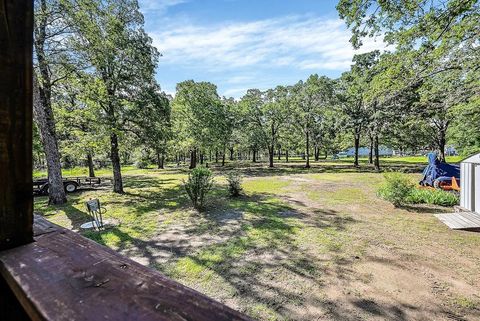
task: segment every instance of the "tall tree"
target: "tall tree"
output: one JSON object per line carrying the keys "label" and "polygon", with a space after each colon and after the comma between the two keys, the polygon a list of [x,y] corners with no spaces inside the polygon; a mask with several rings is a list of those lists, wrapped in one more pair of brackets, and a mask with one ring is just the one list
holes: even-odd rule
{"label": "tall tree", "polygon": [[[241,102],[242,107],[246,112],[247,121],[257,129],[253,132],[258,135],[261,143],[258,145],[264,145],[268,147],[269,161],[269,167],[274,167],[274,157],[275,149],[279,136],[281,127],[285,126],[286,120],[289,115],[289,92],[287,88],[282,86],[278,86],[274,89],[263,92],[257,89],[251,89],[242,97]],[[254,149],[254,158],[256,152]]]}
{"label": "tall tree", "polygon": [[160,92],[160,88],[154,83],[145,88],[140,98],[136,103],[137,107],[137,118],[133,121],[137,124],[133,129],[140,145],[150,149],[154,152],[156,160],[157,166],[160,170],[164,168],[168,141],[171,137],[171,128],[170,115],[171,117],[170,103],[165,94]]}
{"label": "tall tree", "polygon": [[62,204],[67,202],[62,178],[60,156],[56,133],[54,116],[52,106],[52,96],[55,84],[60,80],[68,73],[61,64],[64,54],[65,46],[64,42],[67,26],[59,6],[58,1],[52,0],[36,0],[34,4],[35,13],[34,36],[35,61],[34,92],[34,117],[38,127],[46,158],[49,184],[49,204]]}
{"label": "tall tree", "polygon": [[113,169],[114,185],[113,190],[117,193],[123,193],[123,184],[121,170],[121,162],[119,152],[119,136],[134,117],[135,103],[144,88],[144,83],[152,83],[159,52],[152,46],[152,41],[143,28],[144,21],[136,0],[61,0],[68,14],[77,36],[72,39],[72,45],[76,50],[80,60],[88,62],[88,68],[84,70],[91,74],[94,78],[89,91],[91,100],[100,106],[102,112],[98,114],[99,121],[108,129],[110,138],[110,157]]}
{"label": "tall tree", "polygon": [[58,137],[63,155],[67,156],[71,159],[84,159],[88,168],[89,177],[95,177],[94,158],[97,154],[101,154],[103,150],[108,149],[108,139],[104,129],[98,124],[96,115],[99,111],[96,104],[88,103],[88,99],[86,89],[80,80],[86,81],[84,74],[73,77],[68,77],[60,82],[58,87],[59,89],[55,97],[54,111],[57,117],[57,129]]}
{"label": "tall tree", "polygon": [[336,98],[341,110],[346,117],[345,125],[347,129],[352,130],[354,139],[354,166],[359,166],[359,150],[362,133],[364,133],[369,125],[369,116],[366,107],[366,93],[369,87],[375,72],[374,67],[380,55],[380,51],[374,51],[363,54],[355,55],[353,59],[353,64],[350,71],[343,73],[336,88]]}
{"label": "tall tree", "polygon": [[223,150],[226,142],[221,141],[222,134],[225,129],[225,116],[224,107],[217,92],[217,88],[214,84],[206,82],[196,82],[189,80],[177,84],[177,92],[174,100],[172,104],[173,120],[175,133],[189,150],[190,156],[190,168],[195,168],[200,151],[219,147],[220,144]]}
{"label": "tall tree", "polygon": [[456,111],[453,107],[466,102],[473,93],[472,93],[461,72],[457,70],[451,70],[436,75],[424,81],[417,91],[419,92],[418,113],[423,119],[426,119],[430,134],[434,141],[434,145],[436,149],[438,157],[440,161],[445,161],[445,147],[447,143],[447,132],[450,126],[455,119]]}
{"label": "tall tree", "polygon": [[316,74],[310,76],[305,83],[301,81],[292,88],[294,97],[294,116],[296,120],[295,122],[302,133],[304,137],[306,162],[305,167],[310,169],[310,151],[312,135],[316,126],[320,126],[323,120],[325,109],[332,100],[333,90],[333,85],[331,80],[325,76],[320,77]]}

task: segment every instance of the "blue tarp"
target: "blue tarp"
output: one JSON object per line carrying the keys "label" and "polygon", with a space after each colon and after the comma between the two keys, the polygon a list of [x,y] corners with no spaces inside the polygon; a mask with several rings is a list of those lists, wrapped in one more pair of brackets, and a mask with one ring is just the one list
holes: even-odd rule
{"label": "blue tarp", "polygon": [[439,161],[437,157],[436,153],[430,153],[427,155],[429,163],[428,166],[424,169],[423,174],[423,178],[420,182],[421,185],[434,186],[434,180],[445,181],[451,181],[451,177],[455,177],[459,182],[460,178],[460,168],[458,165],[454,165]]}

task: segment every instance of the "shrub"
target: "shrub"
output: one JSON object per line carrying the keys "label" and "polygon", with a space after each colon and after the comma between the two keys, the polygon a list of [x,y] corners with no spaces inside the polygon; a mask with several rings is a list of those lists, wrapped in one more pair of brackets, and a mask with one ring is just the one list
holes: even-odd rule
{"label": "shrub", "polygon": [[384,175],[385,179],[385,183],[382,185],[378,191],[378,195],[386,200],[391,202],[396,207],[403,204],[407,203],[409,198],[413,191],[415,186],[411,179],[406,175],[401,173],[393,172],[391,173],[387,173]]}
{"label": "shrub", "polygon": [[133,155],[134,161],[134,166],[139,169],[146,169],[150,165],[150,161],[148,153],[146,150],[136,150]]}
{"label": "shrub", "polygon": [[453,206],[459,204],[459,199],[458,195],[452,192],[449,192],[438,189],[421,189],[415,188],[409,196],[408,199],[408,203],[418,204],[422,203],[438,205],[443,206]]}
{"label": "shrub", "polygon": [[228,183],[228,189],[230,196],[234,197],[239,196],[242,190],[241,184],[242,180],[242,179],[241,175],[237,172],[232,172],[228,173],[226,178]]}
{"label": "shrub", "polygon": [[149,164],[148,160],[142,159],[138,159],[140,160],[135,161],[134,166],[139,169],[144,169],[148,168]]}
{"label": "shrub", "polygon": [[205,200],[207,195],[211,190],[213,186],[213,179],[212,172],[207,168],[199,167],[192,170],[189,174],[187,181],[184,181],[184,186],[187,193],[189,197],[192,202],[193,207],[198,210],[203,210],[205,204]]}

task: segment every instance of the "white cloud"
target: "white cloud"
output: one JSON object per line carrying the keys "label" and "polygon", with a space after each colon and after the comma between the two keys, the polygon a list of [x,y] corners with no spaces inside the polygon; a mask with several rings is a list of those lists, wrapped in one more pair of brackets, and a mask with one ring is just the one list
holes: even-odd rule
{"label": "white cloud", "polygon": [[[286,17],[249,22],[207,26],[200,26],[192,24],[163,27],[161,31],[155,31],[151,32],[155,45],[163,55],[160,64],[179,64],[183,66],[208,69],[212,71],[233,70],[250,66],[275,67],[288,66],[300,69],[317,69],[346,70],[350,66],[352,57],[356,53],[349,43],[350,33],[345,27],[343,21],[339,19],[328,19],[299,16]],[[371,39],[366,41],[360,52],[386,48],[382,41],[375,42]]]}
{"label": "white cloud", "polygon": [[160,12],[162,13],[165,11],[170,7],[171,7],[184,3],[185,3],[189,0],[140,0],[139,2],[140,10],[144,13]]}

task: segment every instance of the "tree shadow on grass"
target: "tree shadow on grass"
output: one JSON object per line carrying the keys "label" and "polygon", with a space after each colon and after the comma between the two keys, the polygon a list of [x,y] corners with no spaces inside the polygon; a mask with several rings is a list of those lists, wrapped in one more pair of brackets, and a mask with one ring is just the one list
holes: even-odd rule
{"label": "tree shadow on grass", "polygon": [[[265,163],[254,163],[236,162],[222,167],[214,166],[212,170],[219,173],[235,170],[236,171],[241,171],[246,177],[257,177],[280,176],[292,174],[319,173],[375,173],[379,172],[371,165],[363,164],[357,167],[352,164],[341,162],[336,163],[328,162],[312,162],[310,168],[305,168],[304,163],[280,163],[271,168]],[[381,172],[398,171],[408,173],[421,173],[425,166],[421,164],[401,163],[385,163],[381,168]]]}
{"label": "tree shadow on grass", "polygon": [[[174,266],[178,260],[188,260],[198,267],[214,273],[231,287],[244,306],[248,306],[247,302],[262,305],[280,315],[293,315],[291,309],[302,305],[308,298],[309,292],[305,293],[289,281],[285,284],[275,282],[276,276],[268,273],[280,274],[282,278],[293,280],[309,287],[322,288],[321,275],[325,273],[324,261],[307,253],[296,244],[295,233],[304,225],[299,225],[299,221],[308,219],[306,214],[274,199],[268,194],[255,194],[236,199],[223,206],[218,203],[206,213],[196,214],[191,217],[192,221],[182,226],[174,225],[167,231],[167,237],[161,235],[149,240],[135,239],[117,229],[110,232],[120,239],[125,246],[121,246],[117,249],[124,254],[145,259],[144,263],[169,273],[169,267]],[[354,221],[346,219],[337,219],[334,211],[318,211],[315,215],[321,218],[307,221],[309,226],[343,230],[345,225]],[[189,271],[179,277],[189,279]],[[230,224],[232,228],[225,228]],[[246,308],[247,313],[252,312]]]}
{"label": "tree shadow on grass", "polygon": [[46,213],[41,215],[48,219],[57,214],[56,211],[63,211],[68,219],[71,225],[71,229],[78,231],[81,225],[92,220],[91,216],[87,212],[87,208],[83,211],[73,206],[73,204],[77,203],[76,198],[71,197],[69,201],[65,204],[57,205],[53,208],[56,210],[52,213]]}
{"label": "tree shadow on grass", "polygon": [[411,212],[418,214],[436,214],[449,213],[453,213],[454,211],[452,208],[433,205],[425,204],[406,204],[398,207],[398,208]]}

